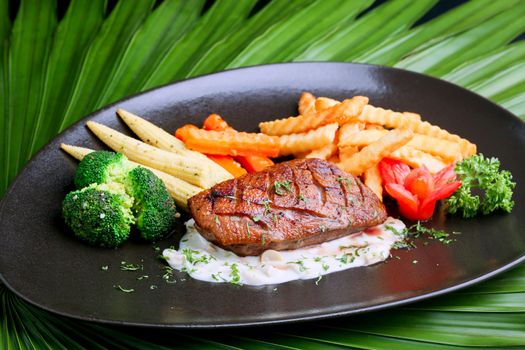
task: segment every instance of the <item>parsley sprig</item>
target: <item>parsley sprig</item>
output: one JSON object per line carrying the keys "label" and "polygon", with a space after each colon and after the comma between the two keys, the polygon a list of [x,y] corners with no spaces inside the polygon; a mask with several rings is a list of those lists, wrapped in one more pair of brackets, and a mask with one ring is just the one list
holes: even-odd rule
{"label": "parsley sprig", "polygon": [[452,214],[459,213],[465,218],[472,218],[480,212],[485,215],[499,209],[509,213],[512,209],[515,203],[512,199],[513,190],[516,185],[512,180],[512,174],[506,170],[500,170],[500,161],[496,158],[485,158],[482,153],[468,158],[456,164],[455,171],[462,184],[446,201],[448,212]]}

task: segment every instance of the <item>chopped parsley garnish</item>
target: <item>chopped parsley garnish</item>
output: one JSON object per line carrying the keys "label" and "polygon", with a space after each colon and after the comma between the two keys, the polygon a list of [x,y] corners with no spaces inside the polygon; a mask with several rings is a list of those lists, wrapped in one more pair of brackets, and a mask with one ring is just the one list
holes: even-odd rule
{"label": "chopped parsley garnish", "polygon": [[346,182],[346,183],[349,187],[351,184],[351,180],[348,178],[341,177],[337,177],[336,180],[341,183]]}
{"label": "chopped parsley garnish", "polygon": [[342,257],[337,258],[341,263],[346,264],[354,262],[355,258],[355,256],[347,253],[341,256]]}
{"label": "chopped parsley garnish", "polygon": [[193,264],[194,260],[193,254],[197,254],[201,253],[197,250],[193,250],[188,248],[184,248],[183,250],[182,248],[182,253],[187,261],[192,264]]}
{"label": "chopped parsley garnish", "polygon": [[114,289],[115,287],[116,289],[125,293],[131,293],[135,291],[133,288],[128,288],[130,289],[124,288],[120,285],[114,285]]}
{"label": "chopped parsley garnish", "polygon": [[240,276],[237,264],[235,263],[233,263],[230,267],[231,270],[230,275],[231,279],[230,282],[234,284],[241,285],[242,285],[240,282]]}
{"label": "chopped parsley garnish", "polygon": [[264,214],[266,215],[267,214],[270,212],[270,204],[272,201],[268,199],[266,199],[260,203],[264,206],[265,210]]}
{"label": "chopped parsley garnish", "polygon": [[264,247],[265,243],[265,237],[264,233],[262,233],[261,238],[261,245],[263,245]]}
{"label": "chopped parsley garnish", "polygon": [[219,219],[217,215],[215,215],[214,218],[215,223],[218,225],[220,225],[220,223]]}
{"label": "chopped parsley garnish", "polygon": [[302,201],[307,202],[307,200],[304,196],[303,194],[299,194],[299,200]]}
{"label": "chopped parsley garnish", "polygon": [[317,286],[323,277],[322,275],[319,275],[317,281],[316,279],[315,283]]}
{"label": "chopped parsley garnish", "polygon": [[126,261],[121,261],[121,267],[120,265],[121,270],[126,271],[132,271],[143,270],[143,265],[128,263],[124,262]]}
{"label": "chopped parsley garnish", "polygon": [[258,221],[262,220],[262,217],[258,215],[257,215],[253,217],[252,216],[252,220],[255,222],[259,222]]}
{"label": "chopped parsley garnish", "polygon": [[449,244],[454,240],[447,237],[451,236],[445,231],[432,228],[428,228],[422,225],[419,220],[417,223],[408,228],[408,232],[417,238],[423,234],[427,236],[431,239],[437,240],[442,243]]}
{"label": "chopped parsley garnish", "polygon": [[248,237],[251,237],[251,233],[250,229],[249,224],[250,223],[246,222],[246,226],[248,235]]}
{"label": "chopped parsley garnish", "polygon": [[173,269],[169,266],[164,266],[165,273],[164,274],[162,277],[166,283],[177,283],[175,282],[177,281],[172,279],[173,275]]}
{"label": "chopped parsley garnish", "polygon": [[102,265],[101,270],[106,271],[109,269],[109,266],[107,265],[104,266],[103,267]]}
{"label": "chopped parsley garnish", "polygon": [[283,181],[275,181],[273,185],[274,186],[274,190],[276,194],[281,196],[285,194],[284,193],[282,189],[284,188],[286,191],[291,192],[291,187],[289,186],[293,183],[292,182],[291,180],[287,180]]}
{"label": "chopped parsley garnish", "polygon": [[198,265],[196,264],[201,263],[208,264],[210,261],[216,259],[213,256],[205,254],[198,256],[201,252],[197,250],[193,250],[188,248],[184,248],[183,250],[182,248],[182,253],[185,257],[186,261],[193,265]]}
{"label": "chopped parsley garnish", "polygon": [[[389,225],[384,225],[385,229],[389,230],[397,236],[402,238],[402,240],[394,243],[392,248],[396,249],[403,248],[416,248],[415,243],[410,238],[418,238],[423,235],[430,239],[436,240],[444,244],[449,244],[455,240],[448,237],[451,235],[445,231],[432,228],[425,227],[419,220],[417,223],[411,226],[400,231],[394,227]],[[426,245],[429,243],[423,243]]]}
{"label": "chopped parsley garnish", "polygon": [[157,285],[150,285],[149,289],[150,287],[150,291],[151,290],[157,289],[158,288]]}
{"label": "chopped parsley garnish", "polygon": [[295,261],[291,261],[286,263],[289,264],[295,264],[299,266],[299,270],[300,272],[304,272],[309,269],[309,268],[305,266],[304,261],[305,260],[299,260]]}

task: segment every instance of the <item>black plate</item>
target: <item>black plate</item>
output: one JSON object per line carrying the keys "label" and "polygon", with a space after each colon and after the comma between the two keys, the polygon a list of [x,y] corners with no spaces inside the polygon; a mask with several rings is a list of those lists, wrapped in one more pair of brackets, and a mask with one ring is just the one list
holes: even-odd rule
{"label": "black plate", "polygon": [[[525,259],[525,228],[523,152],[525,148],[525,124],[502,108],[468,91],[443,81],[397,69],[342,63],[296,63],[262,66],[224,72],[181,82],[144,93],[94,113],[65,131],[44,148],[21,173],[3,200],[0,215],[0,271],[7,286],[27,301],[53,312],[81,319],[117,324],[163,327],[210,327],[267,324],[351,314],[399,305],[442,294],[483,280],[516,264]],[[58,149],[61,142],[99,149],[105,148],[84,126],[86,120],[93,120],[130,133],[114,114],[117,106],[143,116],[170,131],[186,123],[200,123],[211,111],[222,115],[237,129],[255,131],[260,121],[293,115],[296,111],[298,97],[303,89],[318,95],[342,98],[358,94],[369,96],[372,104],[396,110],[419,112],[427,120],[475,142],[483,153],[499,157],[504,167],[512,171],[518,184],[515,193],[516,205],[511,215],[497,214],[470,220],[437,216],[433,224],[449,231],[460,231],[456,242],[447,246],[434,241],[410,251],[396,251],[400,258],[372,266],[327,275],[317,284],[311,280],[259,287],[207,283],[188,278],[182,273],[175,273],[176,283],[168,284],[163,279],[162,263],[152,245],[129,241],[116,251],[90,247],[72,237],[61,220],[61,201],[72,188],[72,181],[77,162]],[[133,272],[120,271],[120,261],[143,264],[145,270]],[[177,243],[180,235],[176,234],[160,243],[161,248]],[[136,289],[129,294],[116,290],[113,285]],[[137,280],[142,274],[150,277]],[[108,271],[100,270],[107,265]]]}

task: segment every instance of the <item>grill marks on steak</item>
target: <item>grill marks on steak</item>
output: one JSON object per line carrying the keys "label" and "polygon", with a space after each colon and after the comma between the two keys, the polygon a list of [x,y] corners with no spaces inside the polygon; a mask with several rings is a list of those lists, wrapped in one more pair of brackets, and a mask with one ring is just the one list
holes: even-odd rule
{"label": "grill marks on steak", "polygon": [[331,163],[317,159],[305,159],[280,163],[261,172],[250,174],[221,183],[190,198],[189,207],[199,230],[206,239],[224,248],[241,255],[257,255],[268,249],[282,250],[293,249],[326,241],[382,223],[387,217],[384,207],[377,197],[355,177],[342,171]]}

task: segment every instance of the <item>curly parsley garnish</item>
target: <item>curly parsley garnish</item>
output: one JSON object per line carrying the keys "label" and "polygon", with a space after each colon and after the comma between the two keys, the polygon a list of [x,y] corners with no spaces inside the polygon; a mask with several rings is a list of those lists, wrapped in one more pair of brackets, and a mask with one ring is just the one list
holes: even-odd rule
{"label": "curly parsley garnish", "polygon": [[[447,211],[452,214],[459,213],[465,218],[472,218],[480,212],[485,215],[499,209],[509,213],[512,209],[515,201],[512,200],[513,190],[517,184],[512,181],[512,174],[506,170],[500,170],[500,161],[496,158],[485,158],[482,153],[470,157],[456,164],[455,168],[455,172],[462,184],[446,201]],[[475,193],[480,192],[481,196]]]}

